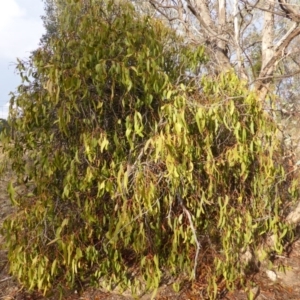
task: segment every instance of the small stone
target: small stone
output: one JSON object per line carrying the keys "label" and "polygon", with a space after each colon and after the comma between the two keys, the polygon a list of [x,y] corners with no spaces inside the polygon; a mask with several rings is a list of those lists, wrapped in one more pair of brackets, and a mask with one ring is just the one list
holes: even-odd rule
{"label": "small stone", "polygon": [[266,270],[266,273],[269,279],[274,282],[277,280],[277,276],[275,272],[271,270]]}
{"label": "small stone", "polygon": [[253,262],[253,256],[251,252],[252,251],[249,251],[248,249],[242,253],[241,254],[240,258],[242,262],[246,264],[247,265],[249,265],[252,260]]}
{"label": "small stone", "polygon": [[[287,221],[292,224],[298,224],[300,221],[300,202],[299,202],[296,208],[291,212],[289,214],[287,217]],[[298,162],[297,163],[298,165]]]}

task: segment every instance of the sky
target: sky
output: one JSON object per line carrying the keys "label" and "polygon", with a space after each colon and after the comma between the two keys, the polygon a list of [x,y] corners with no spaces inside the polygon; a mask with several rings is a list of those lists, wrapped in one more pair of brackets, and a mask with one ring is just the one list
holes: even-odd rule
{"label": "sky", "polygon": [[15,71],[15,67],[17,58],[24,59],[30,56],[30,52],[38,47],[39,41],[44,32],[43,23],[40,16],[44,14],[44,5],[42,0],[0,0],[0,118],[6,118],[8,111],[8,103],[10,98],[9,93],[16,90],[17,87],[21,82],[19,77]]}

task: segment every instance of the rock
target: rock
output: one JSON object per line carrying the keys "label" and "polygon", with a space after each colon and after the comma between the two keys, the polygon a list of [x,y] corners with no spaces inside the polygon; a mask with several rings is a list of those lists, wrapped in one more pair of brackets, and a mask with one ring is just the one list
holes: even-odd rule
{"label": "rock", "polygon": [[249,265],[252,262],[254,257],[253,256],[253,255],[249,249],[247,249],[247,250],[241,253],[240,257],[241,263],[242,261],[245,265]]}
{"label": "rock", "polygon": [[300,221],[300,202],[299,202],[296,208],[291,212],[289,214],[287,217],[287,221],[292,224],[298,224]]}
{"label": "rock", "polygon": [[275,282],[277,279],[277,275],[274,271],[270,270],[266,270],[266,274],[271,281]]}

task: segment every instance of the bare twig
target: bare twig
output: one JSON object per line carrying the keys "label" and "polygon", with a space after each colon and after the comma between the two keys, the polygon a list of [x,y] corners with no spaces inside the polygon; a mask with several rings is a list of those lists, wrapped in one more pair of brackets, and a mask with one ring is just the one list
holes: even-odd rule
{"label": "bare twig", "polygon": [[12,277],[12,276],[8,277],[7,277],[1,280],[0,279],[0,283],[6,282],[7,281],[13,278]]}
{"label": "bare twig", "polygon": [[197,233],[194,225],[193,222],[191,214],[187,208],[185,206],[183,202],[183,200],[180,194],[178,193],[177,192],[177,197],[182,207],[183,211],[186,215],[189,221],[190,227],[194,236],[195,241],[196,245],[196,252],[194,260],[194,268],[193,272],[194,278],[195,280],[197,277],[197,269],[199,253],[201,248],[201,245],[197,237]]}

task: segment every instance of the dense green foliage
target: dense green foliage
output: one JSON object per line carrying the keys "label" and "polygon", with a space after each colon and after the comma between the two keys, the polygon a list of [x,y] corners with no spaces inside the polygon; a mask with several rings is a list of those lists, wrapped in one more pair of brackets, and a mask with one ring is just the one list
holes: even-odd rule
{"label": "dense green foliage", "polygon": [[18,212],[5,221],[4,228],[12,271],[25,286],[46,291],[57,285],[74,285],[86,281],[112,287],[117,283],[122,287],[132,286],[134,290],[142,281],[148,290],[158,286],[164,272],[179,276],[178,283],[185,278],[206,278],[211,299],[216,296],[218,279],[224,279],[229,288],[242,281],[246,266],[239,257],[246,248],[256,251],[269,233],[276,236],[275,250],[280,252],[288,226],[282,222],[285,213],[282,208],[295,197],[294,181],[286,177],[279,144],[276,138],[276,126],[263,110],[259,101],[234,74],[229,72],[215,78],[203,77],[202,82],[189,81],[187,75],[207,61],[203,48],[194,48],[182,45],[180,38],[157,21],[139,16],[129,4],[113,4],[113,1],[95,0],[89,5],[69,0],[58,18],[58,33],[49,39],[49,44],[35,52],[28,64],[20,63],[18,67],[24,82],[11,101],[10,120],[14,129],[13,141],[7,138],[5,146],[12,161],[12,166],[19,178],[29,177],[25,192],[18,195],[11,184],[9,190],[12,201],[19,207]]}
{"label": "dense green foliage", "polygon": [[0,118],[0,133],[4,130],[8,130],[9,132],[9,128],[10,128],[7,120],[5,119]]}

